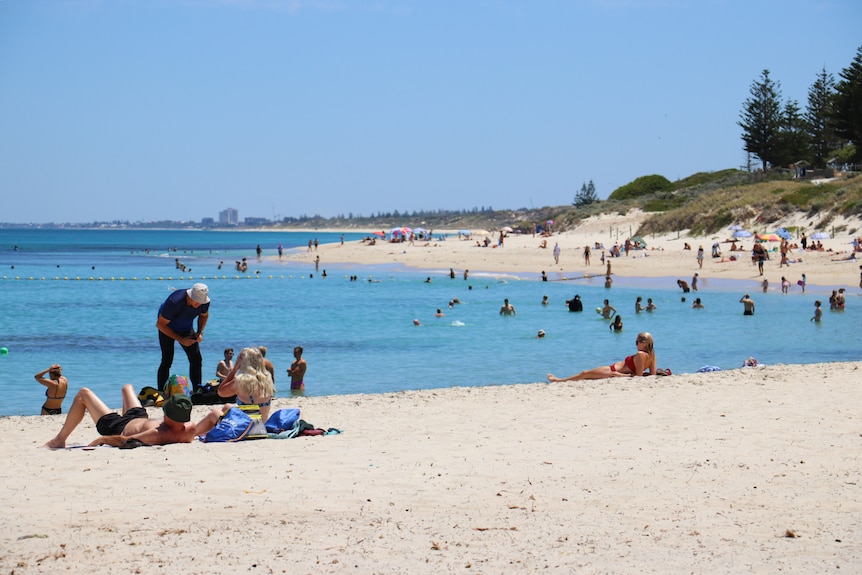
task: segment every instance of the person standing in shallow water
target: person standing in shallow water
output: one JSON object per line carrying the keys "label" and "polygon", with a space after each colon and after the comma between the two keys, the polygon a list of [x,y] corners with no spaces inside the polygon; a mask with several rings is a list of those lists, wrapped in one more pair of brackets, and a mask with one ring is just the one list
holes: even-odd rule
{"label": "person standing in shallow water", "polygon": [[743,315],[750,316],[754,316],[755,306],[755,302],[751,299],[749,294],[745,294],[739,301],[744,304],[744,310]]}
{"label": "person standing in shallow water", "polygon": [[301,393],[305,391],[304,382],[304,378],[307,368],[307,364],[306,359],[302,358],[303,348],[299,346],[295,346],[293,354],[295,359],[287,370],[288,374],[291,378],[291,391],[294,393]]}
{"label": "person standing in shallow water", "polygon": [[[35,380],[47,388],[45,393],[46,400],[42,407],[41,415],[58,415],[62,413],[62,403],[67,393],[68,385],[68,381],[66,377],[62,375],[62,367],[58,364],[53,364],[47,369],[35,374]],[[43,377],[48,374],[48,378]]]}
{"label": "person standing in shallow water", "polygon": [[500,310],[499,315],[512,316],[516,316],[517,314],[515,309],[509,302],[508,298],[506,298],[503,305]]}

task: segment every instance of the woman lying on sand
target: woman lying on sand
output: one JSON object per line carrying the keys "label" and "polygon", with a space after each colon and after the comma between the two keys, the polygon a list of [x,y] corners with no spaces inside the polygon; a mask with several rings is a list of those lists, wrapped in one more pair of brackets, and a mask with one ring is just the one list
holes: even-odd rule
{"label": "woman lying on sand", "polygon": [[637,353],[631,356],[627,356],[624,360],[605,366],[600,366],[563,379],[555,377],[552,373],[547,375],[548,382],[574,381],[581,380],[602,379],[614,377],[629,377],[650,374],[655,375],[657,371],[656,366],[656,356],[654,350],[654,344],[652,336],[647,332],[640,332],[636,338]]}

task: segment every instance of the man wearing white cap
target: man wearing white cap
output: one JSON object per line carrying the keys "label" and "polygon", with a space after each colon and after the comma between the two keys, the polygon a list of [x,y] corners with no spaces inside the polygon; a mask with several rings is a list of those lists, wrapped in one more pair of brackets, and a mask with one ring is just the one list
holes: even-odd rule
{"label": "man wearing white cap", "polygon": [[[157,322],[161,352],[161,363],[158,369],[157,385],[160,392],[164,392],[169,377],[174,356],[175,340],[180,343],[189,360],[189,378],[196,392],[202,384],[202,358],[199,347],[208,318],[209,303],[208,288],[205,284],[197,283],[189,289],[181,289],[175,291],[160,305]],[[194,318],[197,318],[197,330],[194,329]]]}

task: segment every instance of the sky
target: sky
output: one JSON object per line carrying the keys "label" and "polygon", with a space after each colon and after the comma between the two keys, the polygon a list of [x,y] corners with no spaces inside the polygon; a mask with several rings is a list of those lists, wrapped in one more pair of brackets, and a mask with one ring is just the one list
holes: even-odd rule
{"label": "sky", "polygon": [[746,160],[738,120],[751,86],[766,68],[780,85],[782,100],[796,100],[804,110],[809,89],[824,68],[837,78],[862,45],[862,1],[847,0],[0,0],[0,223],[199,221],[230,207],[241,217],[364,216],[396,211],[535,208],[570,204],[583,184],[593,181],[600,199],[642,175],[660,174],[672,181],[700,172],[743,167]]}

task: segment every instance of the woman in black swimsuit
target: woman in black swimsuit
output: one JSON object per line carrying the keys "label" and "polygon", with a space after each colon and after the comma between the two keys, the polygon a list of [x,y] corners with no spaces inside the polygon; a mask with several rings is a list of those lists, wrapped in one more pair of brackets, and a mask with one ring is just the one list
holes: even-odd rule
{"label": "woman in black swimsuit", "polygon": [[[58,415],[62,413],[62,404],[67,392],[68,385],[68,381],[66,377],[62,375],[62,367],[58,364],[53,364],[52,366],[38,373],[34,376],[37,381],[46,387],[46,400],[42,407],[41,415]],[[47,379],[43,376],[50,375]]]}

